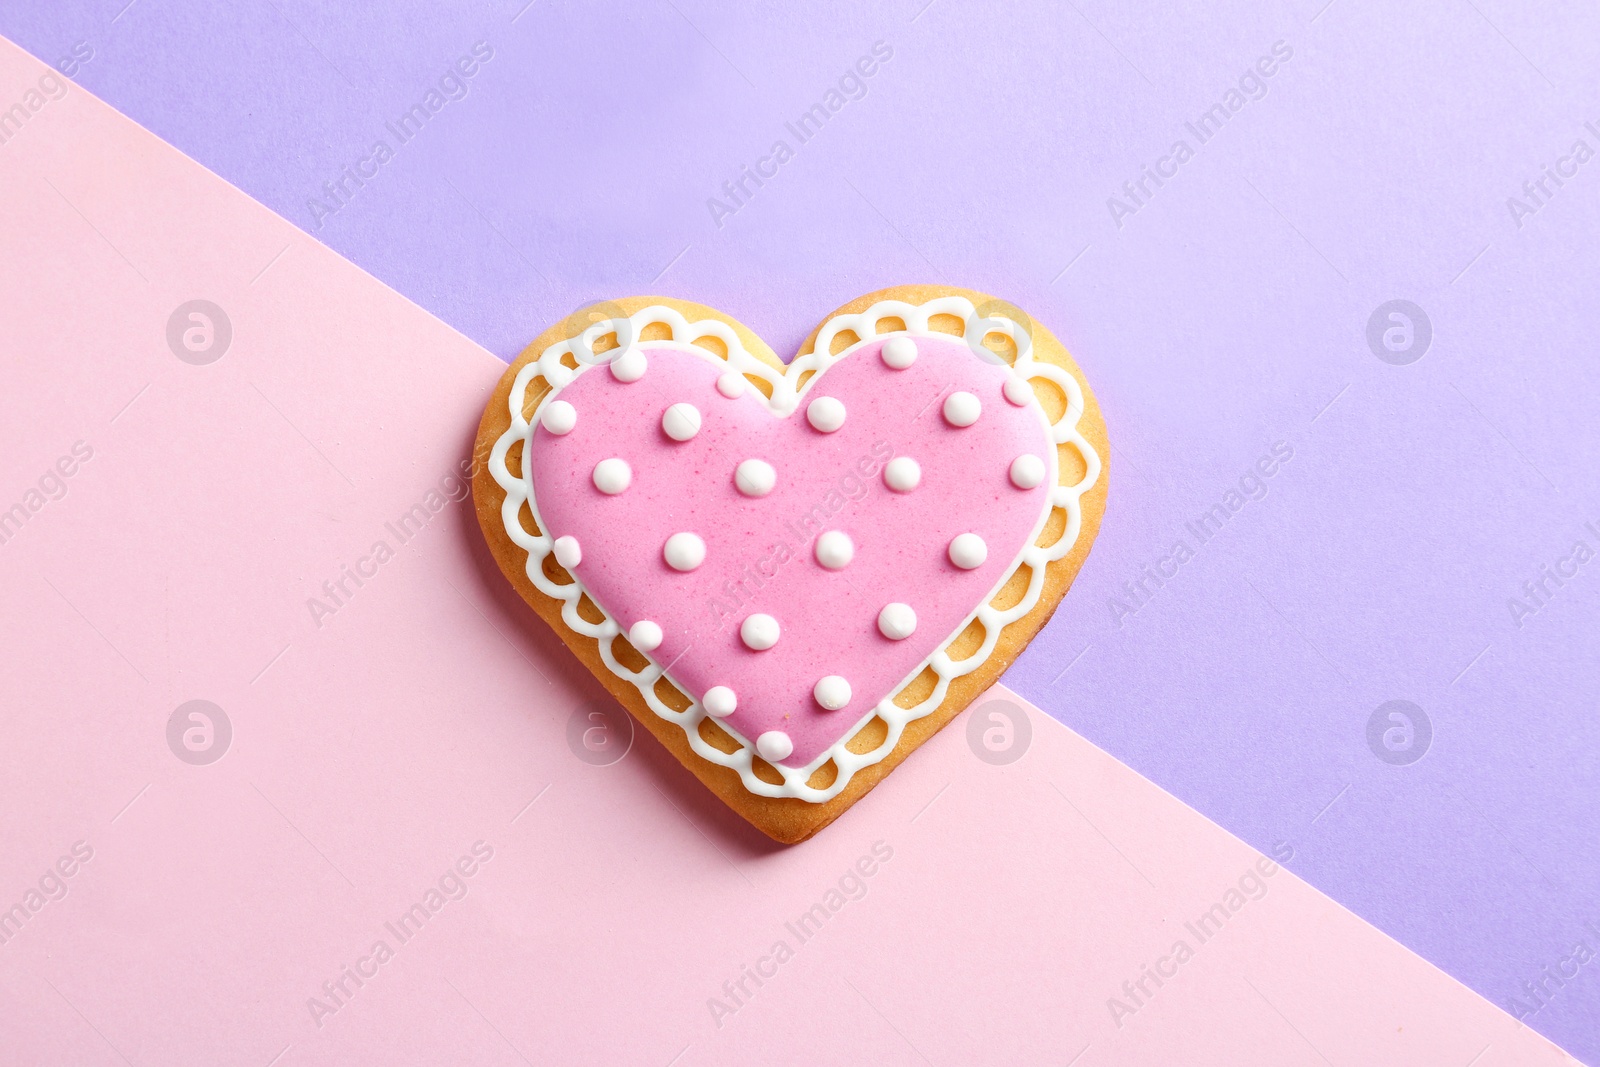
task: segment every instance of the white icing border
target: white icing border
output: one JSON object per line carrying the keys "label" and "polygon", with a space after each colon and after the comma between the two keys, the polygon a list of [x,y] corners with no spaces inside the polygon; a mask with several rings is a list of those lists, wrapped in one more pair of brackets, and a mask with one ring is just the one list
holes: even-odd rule
{"label": "white icing border", "polygon": [[[581,358],[576,372],[560,363],[578,341],[585,356],[600,337],[621,330],[616,319],[601,320],[571,339],[553,345],[520,369],[509,395],[511,426],[494,442],[488,470],[505,492],[501,517],[509,538],[528,553],[525,574],[540,592],[562,602],[562,621],[574,632],[597,640],[606,668],[633,684],[651,711],[682,728],[693,752],[710,762],[736,770],[747,789],[758,795],[822,803],[841,793],[857,770],[881,761],[895,748],[906,725],[938,709],[953,679],[972,672],[988,660],[1004,627],[1026,616],[1040,599],[1048,563],[1068,555],[1081,531],[1081,497],[1099,481],[1101,458],[1077,428],[1084,408],[1082,385],[1061,367],[1032,359],[1031,337],[1008,318],[980,317],[969,299],[952,294],[919,305],[893,300],[878,302],[859,314],[835,316],[819,330],[811,353],[795,358],[783,372],[747,353],[733,327],[718,319],[690,322],[676,309],[657,305],[638,310],[626,320],[635,339],[652,323],[669,326],[671,338],[646,342],[688,351],[771,385],[771,400],[752,392],[778,417],[788,417],[827,369],[868,342],[898,333],[949,339],[951,335],[930,329],[929,319],[944,314],[962,319],[968,332],[1001,333],[1013,338],[1019,353],[1011,371],[1024,379],[1042,377],[1056,384],[1067,398],[1066,411],[1046,427],[1055,445],[1070,443],[1081,453],[1088,470],[1079,485],[1062,487],[1054,449],[1049,456],[1053,489],[1027,543],[999,581],[943,643],[843,737],[804,768],[770,764],[785,780],[779,786],[757,777],[753,770],[754,744],[723,721],[717,724],[742,746],[729,754],[702,739],[698,726],[708,716],[697,700],[681,713],[661,702],[653,687],[666,671],[646,653],[647,667],[635,673],[618,662],[611,645],[622,629],[591,596],[604,619],[593,624],[578,614],[578,604],[586,591],[576,576],[565,586],[549,581],[542,569],[553,543],[547,534],[530,535],[517,517],[525,502],[541,532],[546,528],[533,497],[530,473],[532,424],[523,414],[524,400],[533,378],[542,376],[552,388],[540,404],[549,404],[573,378],[594,366]],[[990,603],[1024,562],[1032,568],[1026,595],[1008,610],[997,610]],[[900,708],[893,698],[930,666],[939,679],[931,695],[911,709]],[[874,717],[882,717],[889,727],[883,743],[864,755],[849,751],[847,744]],[[979,651],[957,663],[946,651],[976,618],[982,622],[986,637]],[[1043,548],[1035,544],[1056,507],[1067,512],[1066,528],[1053,544]],[[809,787],[806,780],[831,759],[838,769],[834,782],[823,790]],[[508,451],[516,441],[524,442],[522,471],[514,475],[505,464]],[[728,354],[726,362],[692,342],[709,336],[721,341]],[[835,355],[828,352],[837,335],[852,331],[859,340]],[[899,319],[906,329],[876,332],[881,319]],[[1036,398],[1030,404],[1044,422],[1046,417]],[[808,370],[816,372],[801,386],[798,381]]]}

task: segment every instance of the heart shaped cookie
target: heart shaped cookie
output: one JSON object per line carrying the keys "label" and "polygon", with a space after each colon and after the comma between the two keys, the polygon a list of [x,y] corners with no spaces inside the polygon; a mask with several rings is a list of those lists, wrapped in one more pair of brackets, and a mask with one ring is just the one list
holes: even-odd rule
{"label": "heart shaped cookie", "polygon": [[999,676],[1053,612],[1089,551],[1106,500],[1105,430],[1092,394],[1061,343],[1016,308],[973,291],[909,285],[863,296],[830,315],[787,366],[744,326],[710,308],[667,298],[630,298],[589,309],[540,336],[506,372],[481,421],[474,492],[480,523],[501,568],[522,595],[624,706],[732,808],[779,842],[801,841],[832,821]]}

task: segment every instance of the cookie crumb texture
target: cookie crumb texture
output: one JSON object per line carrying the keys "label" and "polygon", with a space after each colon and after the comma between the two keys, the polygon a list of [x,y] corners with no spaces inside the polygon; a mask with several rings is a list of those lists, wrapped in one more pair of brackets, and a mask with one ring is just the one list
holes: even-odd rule
{"label": "cookie crumb texture", "polygon": [[[485,411],[477,448],[492,459],[474,475],[475,503],[487,541],[508,580],[620,702],[731,808],[777,841],[799,842],[831,822],[996,680],[1053,612],[1088,553],[1106,500],[1106,435],[1093,394],[1061,344],[1035,323],[1029,335],[965,339],[971,309],[996,303],[980,293],[912,285],[867,295],[828,316],[788,368],[749,329],[710,308],[662,297],[618,300],[637,328],[625,349],[603,334],[596,345],[604,365],[584,366],[565,353],[562,328],[547,331],[510,367]],[[656,315],[718,330],[721,346],[684,343]],[[604,615],[604,622],[562,617],[578,591]]]}

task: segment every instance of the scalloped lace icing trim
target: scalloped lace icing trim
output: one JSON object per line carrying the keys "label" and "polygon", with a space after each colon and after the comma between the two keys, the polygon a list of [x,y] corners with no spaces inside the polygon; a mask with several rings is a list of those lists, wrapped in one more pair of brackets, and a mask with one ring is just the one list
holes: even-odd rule
{"label": "scalloped lace icing trim", "polygon": [[[631,671],[617,660],[613,647],[622,629],[591,596],[604,617],[598,624],[580,617],[577,605],[586,592],[581,582],[552,583],[542,565],[553,549],[533,495],[529,473],[531,422],[522,414],[529,385],[541,376],[552,388],[540,404],[549,403],[573,377],[594,365],[583,359],[576,373],[560,361],[579,343],[586,354],[598,338],[617,331],[620,320],[602,320],[573,338],[550,347],[518,371],[509,399],[511,426],[497,439],[490,457],[490,473],[505,492],[501,515],[508,536],[527,553],[526,575],[540,592],[562,602],[562,621],[574,632],[596,640],[607,669],[633,684],[653,713],[680,726],[694,752],[712,763],[735,770],[752,794],[822,803],[839,794],[859,769],[881,761],[895,748],[907,724],[933,712],[942,703],[951,681],[977,669],[990,657],[1004,627],[1024,617],[1039,600],[1048,563],[1064,557],[1076,543],[1081,527],[1081,497],[1099,481],[1101,458],[1077,428],[1084,406],[1080,382],[1055,364],[1032,360],[1031,339],[1008,318],[979,319],[973,304],[963,296],[944,296],[920,305],[885,300],[860,313],[831,318],[818,333],[812,352],[797,358],[782,372],[749,354],[730,325],[716,319],[690,323],[677,309],[652,305],[629,316],[628,325],[636,339],[653,323],[668,326],[671,338],[640,343],[679,347],[770,385],[771,400],[756,394],[776,416],[787,417],[796,409],[803,394],[833,365],[870,341],[899,333],[950,336],[929,328],[935,316],[957,316],[968,326],[1011,337],[1019,352],[1011,371],[1024,379],[1045,378],[1060,388],[1068,400],[1064,413],[1047,427],[1055,444],[1072,444],[1084,458],[1086,474],[1076,486],[1055,485],[1029,540],[1012,566],[952,635],[840,740],[803,768],[769,764],[783,779],[782,785],[769,782],[755,774],[755,745],[721,721],[716,725],[740,745],[732,754],[706,742],[698,728],[707,715],[697,700],[681,713],[664,704],[654,689],[661,677],[685,693],[651,656],[642,671]],[[929,667],[938,677],[933,693],[910,709],[900,707],[893,698]],[[995,609],[990,602],[1024,563],[1031,571],[1027,593],[1007,610]],[[960,661],[951,660],[947,649],[977,619],[986,635],[979,650]],[[883,741],[865,754],[850,751],[848,743],[876,716],[889,727]],[[1056,507],[1066,511],[1066,529],[1049,547],[1036,544]],[[838,770],[833,782],[820,790],[807,784],[812,775],[831,760]],[[505,461],[512,444],[524,443],[522,470],[513,474]],[[725,362],[694,342],[707,337],[720,341],[728,353]],[[541,534],[529,534],[517,517],[526,503]],[[858,340],[835,355],[828,352],[837,336],[852,332]],[[905,328],[877,333],[879,321],[898,318]],[[1056,455],[1051,453],[1052,476],[1059,483]]]}

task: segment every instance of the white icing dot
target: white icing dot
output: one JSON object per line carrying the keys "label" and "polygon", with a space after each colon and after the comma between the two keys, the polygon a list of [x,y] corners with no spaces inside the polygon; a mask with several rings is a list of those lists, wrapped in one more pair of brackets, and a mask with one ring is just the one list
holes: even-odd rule
{"label": "white icing dot", "polygon": [[1032,454],[1024,454],[1017,457],[1010,466],[1010,479],[1017,488],[1026,490],[1035,488],[1043,482],[1046,472],[1046,465],[1040,457]]}
{"label": "white icing dot", "polygon": [[741,640],[750,650],[763,651],[771,648],[778,642],[780,635],[780,628],[776,619],[767,614],[757,613],[746,617],[741,624],[740,631]]}
{"label": "white icing dot", "polygon": [[892,369],[903,370],[910,366],[917,358],[918,352],[915,342],[910,337],[898,336],[886,342],[881,351],[881,357],[884,363]]}
{"label": "white icing dot", "polygon": [[643,352],[636,348],[631,348],[610,361],[611,374],[619,381],[629,383],[639,380],[644,374],[647,368],[647,361]]}
{"label": "white icing dot", "polygon": [[665,543],[663,551],[664,559],[670,567],[681,572],[691,571],[697,568],[704,562],[706,554],[706,546],[699,536],[691,532],[679,532],[670,536]]}
{"label": "white icing dot", "polygon": [[735,693],[730,687],[718,685],[708,689],[702,699],[702,705],[709,715],[720,718],[730,714],[737,708],[737,698]]}
{"label": "white icing dot", "polygon": [[948,548],[949,559],[956,566],[965,570],[972,570],[983,565],[987,557],[987,546],[981,537],[972,533],[962,533],[952,540]]}
{"label": "white icing dot", "polygon": [[831,530],[824,533],[819,537],[815,547],[815,556],[819,564],[830,570],[841,570],[853,560],[854,546],[850,537],[842,531]]}
{"label": "white icing dot", "polygon": [[631,468],[625,460],[615,457],[600,460],[593,470],[592,479],[596,488],[607,495],[617,495],[626,490],[631,483]]}
{"label": "white icing dot", "polygon": [[571,369],[560,363],[553,363],[541,371],[547,382],[554,388],[562,388],[569,384],[574,377],[574,373]]}
{"label": "white icing dot", "polygon": [[808,404],[806,413],[808,421],[814,429],[824,433],[831,433],[837,430],[844,424],[846,417],[846,409],[841,401],[833,397],[819,397]]}
{"label": "white icing dot", "polygon": [[912,458],[903,456],[892,459],[884,468],[884,482],[892,489],[899,492],[908,492],[917,488],[920,482],[921,472],[920,465]]}
{"label": "white icing dot", "polygon": [[747,383],[743,375],[730,371],[719,376],[715,384],[717,390],[722,396],[731,399],[741,396],[745,391]]}
{"label": "white icing dot", "polygon": [[660,646],[664,636],[661,627],[653,621],[647,620],[641,620],[633,625],[628,632],[628,640],[636,649],[642,652],[650,652]]}
{"label": "white icing dot", "polygon": [[700,431],[702,421],[700,412],[691,404],[679,402],[668,407],[662,416],[662,428],[669,438],[678,442],[688,441]]}
{"label": "white icing dot", "polygon": [[735,481],[738,491],[745,496],[761,497],[770,493],[776,485],[776,472],[771,465],[761,459],[747,459],[738,464],[735,473]]}
{"label": "white icing dot", "polygon": [[814,687],[813,696],[818,705],[829,711],[836,711],[846,706],[851,700],[851,687],[846,679],[837,675],[829,675],[819,680]]}
{"label": "white icing dot", "polygon": [[915,611],[907,604],[896,602],[886,605],[880,612],[878,618],[878,627],[883,636],[891,640],[900,641],[910,636],[915,632],[917,621]]}
{"label": "white icing dot", "polygon": [[1003,393],[1006,400],[1015,406],[1025,406],[1036,398],[1031,386],[1025,379],[1013,376],[1007,379],[1003,387]]}
{"label": "white icing dot", "polygon": [[582,556],[581,546],[577,539],[569,534],[557,538],[553,544],[553,553],[558,563],[565,568],[574,568],[581,562]]}
{"label": "white icing dot", "polygon": [[981,413],[981,404],[978,398],[970,392],[958,391],[946,398],[943,407],[943,415],[946,421],[955,427],[964,428],[972,425],[977,421]]}
{"label": "white icing dot", "polygon": [[756,748],[759,755],[764,759],[770,762],[778,762],[788,757],[793,751],[793,743],[787,734],[781,731],[774,730],[762,733],[757,739]]}
{"label": "white icing dot", "polygon": [[574,428],[577,420],[577,413],[572,404],[564,400],[555,400],[545,406],[541,416],[541,424],[546,431],[555,435],[565,435]]}

